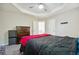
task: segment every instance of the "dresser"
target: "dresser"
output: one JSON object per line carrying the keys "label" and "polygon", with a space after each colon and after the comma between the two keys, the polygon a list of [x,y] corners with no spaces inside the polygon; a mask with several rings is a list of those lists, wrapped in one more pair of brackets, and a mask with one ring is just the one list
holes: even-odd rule
{"label": "dresser", "polygon": [[16,44],[17,38],[17,34],[16,30],[8,30],[8,34],[9,44],[10,45]]}

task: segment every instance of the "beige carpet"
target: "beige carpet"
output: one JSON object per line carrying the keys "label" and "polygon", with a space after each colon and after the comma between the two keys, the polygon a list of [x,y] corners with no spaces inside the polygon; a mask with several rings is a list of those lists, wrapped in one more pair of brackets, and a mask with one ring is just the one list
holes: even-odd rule
{"label": "beige carpet", "polygon": [[20,47],[20,43],[19,45],[14,45],[6,46],[5,53],[5,55],[21,55],[19,51]]}

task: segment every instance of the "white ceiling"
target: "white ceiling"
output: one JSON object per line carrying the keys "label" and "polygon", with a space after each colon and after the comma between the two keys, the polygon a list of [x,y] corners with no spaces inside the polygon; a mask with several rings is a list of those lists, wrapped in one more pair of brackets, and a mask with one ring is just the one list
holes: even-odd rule
{"label": "white ceiling", "polygon": [[41,10],[38,8],[40,4],[40,3],[18,3],[20,4],[15,4],[22,9],[29,11],[32,13],[41,14],[49,13],[53,10],[55,10],[55,9],[60,7],[64,5],[61,3],[56,4],[58,3],[41,3],[42,4],[44,5],[44,9],[41,9]]}
{"label": "white ceiling", "polygon": [[79,7],[79,4],[75,3],[41,3],[42,4],[44,5],[44,9],[40,10],[38,7],[40,3],[18,3],[14,3],[13,5],[21,11],[21,12],[30,14],[31,15],[43,17],[49,16],[62,12],[67,11],[74,8]]}

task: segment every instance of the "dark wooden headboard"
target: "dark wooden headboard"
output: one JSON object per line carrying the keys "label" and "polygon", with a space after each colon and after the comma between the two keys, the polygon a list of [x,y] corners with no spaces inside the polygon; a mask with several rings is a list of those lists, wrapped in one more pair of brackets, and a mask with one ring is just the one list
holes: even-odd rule
{"label": "dark wooden headboard", "polygon": [[29,36],[30,34],[30,27],[28,26],[16,26],[16,30],[18,39],[19,42],[19,38],[20,39],[25,36]]}

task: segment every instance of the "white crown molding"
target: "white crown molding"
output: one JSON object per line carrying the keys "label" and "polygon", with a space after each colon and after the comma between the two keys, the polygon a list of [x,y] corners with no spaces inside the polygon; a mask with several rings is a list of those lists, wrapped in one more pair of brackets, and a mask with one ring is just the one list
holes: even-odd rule
{"label": "white crown molding", "polygon": [[[68,4],[65,3],[63,3],[63,5],[57,8],[52,10],[53,10],[50,12],[49,13],[41,13],[42,14],[34,13],[34,12],[29,11],[22,8],[18,4],[14,3],[12,5],[14,5],[15,7],[23,13],[26,13],[35,16],[35,17],[47,17],[53,15],[54,13],[56,13],[56,12],[61,12],[63,9],[65,12],[66,10],[68,11],[69,9],[75,8],[75,7],[78,7],[78,4],[76,4],[74,7],[73,4],[71,4],[72,7],[68,6]],[[70,8],[67,7],[70,7]],[[68,9],[67,8],[68,8]],[[66,9],[66,10],[65,10]]]}
{"label": "white crown molding", "polygon": [[53,13],[57,11],[62,9],[65,5],[65,4],[53,10],[49,13],[45,13],[39,14],[32,12],[29,11],[22,8],[18,5],[15,3],[11,4],[13,5],[19,10],[24,13],[26,13],[34,16],[43,17],[49,16]]}

